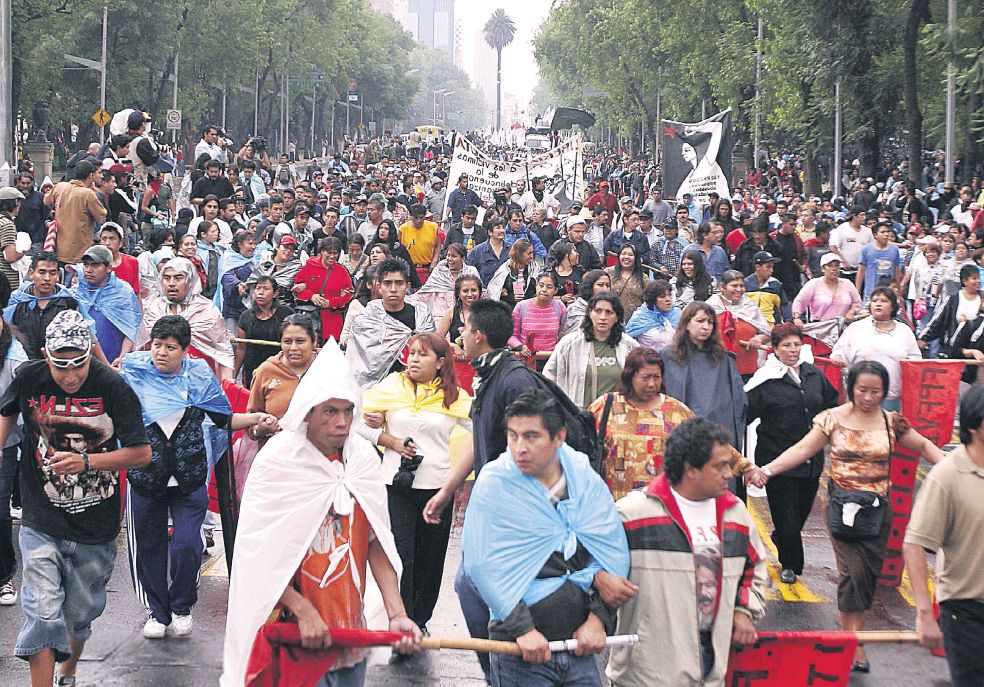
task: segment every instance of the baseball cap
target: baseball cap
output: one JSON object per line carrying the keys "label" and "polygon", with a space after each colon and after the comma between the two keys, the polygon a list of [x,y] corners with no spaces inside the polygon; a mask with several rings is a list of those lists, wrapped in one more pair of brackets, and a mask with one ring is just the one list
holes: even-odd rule
{"label": "baseball cap", "polygon": [[143,126],[144,122],[150,122],[151,118],[145,113],[141,111],[135,110],[128,115],[127,124],[129,130],[137,129]]}
{"label": "baseball cap", "polygon": [[641,219],[652,219],[653,217],[653,213],[648,210],[644,210],[639,213],[640,220]]}
{"label": "baseball cap", "polygon": [[608,188],[610,185],[607,181],[603,181],[598,184],[599,187],[603,187]]}
{"label": "baseball cap", "polygon": [[288,234],[283,236],[282,236],[280,240],[279,245],[283,246],[284,245],[291,245],[296,247],[299,243],[297,241],[292,235]]}
{"label": "baseball cap", "polygon": [[419,203],[411,206],[410,211],[410,216],[423,216],[427,214],[427,210],[425,206]]}
{"label": "baseball cap", "polygon": [[774,257],[772,254],[767,251],[757,251],[753,257],[753,265],[774,264],[781,261],[781,258]]}
{"label": "baseball cap", "polygon": [[620,198],[619,203],[621,204],[632,203],[632,198],[627,196],[623,196],[625,197]]}
{"label": "baseball cap", "polygon": [[49,324],[45,331],[45,349],[49,352],[56,352],[69,349],[83,351],[91,350],[91,337],[89,329],[82,315],[77,310],[63,310]]}
{"label": "baseball cap", "polygon": [[112,253],[109,248],[101,245],[93,245],[85,251],[82,257],[83,262],[87,260],[97,263],[102,263],[108,265],[112,263]]}
{"label": "baseball cap", "polygon": [[831,252],[823,255],[820,259],[820,268],[832,262],[840,262],[841,260],[840,256],[835,253]]}
{"label": "baseball cap", "polygon": [[927,235],[917,240],[916,243],[920,245],[927,246],[931,245],[938,246],[939,244],[938,240],[935,237]]}
{"label": "baseball cap", "polygon": [[295,206],[294,211],[295,215],[305,214],[310,215],[311,213],[310,208],[306,204],[300,203]]}
{"label": "baseball cap", "polygon": [[578,215],[572,215],[567,218],[566,222],[566,226],[569,228],[574,226],[578,224],[586,224],[586,220],[582,217]]}
{"label": "baseball cap", "polygon": [[368,201],[367,197],[363,194],[360,194],[354,199],[356,204],[363,203],[367,203]]}

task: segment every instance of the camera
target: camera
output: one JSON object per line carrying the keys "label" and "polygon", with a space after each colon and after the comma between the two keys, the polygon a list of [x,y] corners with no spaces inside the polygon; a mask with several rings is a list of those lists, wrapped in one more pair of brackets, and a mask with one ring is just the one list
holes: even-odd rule
{"label": "camera", "polygon": [[268,141],[263,137],[259,136],[255,136],[250,138],[248,142],[253,148],[255,152],[259,153],[265,151],[268,146]]}
{"label": "camera", "polygon": [[[392,481],[393,487],[411,488],[415,477],[415,472],[423,460],[423,456],[418,455],[409,458],[402,456],[399,468]],[[408,446],[414,441],[408,437],[404,442],[404,446]]]}

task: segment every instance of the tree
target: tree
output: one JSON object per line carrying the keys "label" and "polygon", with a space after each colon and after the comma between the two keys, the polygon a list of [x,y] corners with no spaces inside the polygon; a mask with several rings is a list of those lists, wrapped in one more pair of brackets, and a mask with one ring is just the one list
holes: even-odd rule
{"label": "tree", "polygon": [[501,128],[501,105],[502,63],[502,50],[513,41],[516,30],[516,27],[512,19],[508,17],[503,8],[495,10],[483,27],[483,32],[486,43],[497,51],[497,80],[496,103],[496,129]]}

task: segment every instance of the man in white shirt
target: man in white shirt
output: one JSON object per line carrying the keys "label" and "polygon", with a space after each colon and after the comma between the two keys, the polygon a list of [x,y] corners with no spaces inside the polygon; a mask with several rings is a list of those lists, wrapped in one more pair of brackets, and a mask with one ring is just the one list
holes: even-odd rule
{"label": "man in white shirt", "polygon": [[849,210],[846,222],[838,226],[831,232],[829,244],[833,252],[840,256],[842,266],[840,275],[853,281],[856,275],[859,258],[863,247],[871,243],[873,239],[871,231],[864,223],[865,213],[860,207],[854,207]]}
{"label": "man in white shirt", "polygon": [[523,210],[525,221],[528,222],[532,221],[533,212],[537,207],[542,208],[546,211],[545,216],[549,218],[555,217],[560,209],[560,203],[551,195],[545,192],[545,179],[542,177],[537,177],[532,180],[532,189],[522,194],[518,201],[519,206]]}
{"label": "man in white shirt", "polygon": [[218,146],[218,140],[219,136],[217,127],[213,125],[207,125],[203,131],[202,138],[196,146],[194,159],[197,161],[203,153],[207,153],[210,159],[216,160],[224,164],[227,162],[226,154],[222,147]]}

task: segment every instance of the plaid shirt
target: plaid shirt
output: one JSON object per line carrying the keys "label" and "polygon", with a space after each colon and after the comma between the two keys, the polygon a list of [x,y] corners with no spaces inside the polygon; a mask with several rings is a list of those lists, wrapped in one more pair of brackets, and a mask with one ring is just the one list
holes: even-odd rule
{"label": "plaid shirt", "polygon": [[661,236],[656,242],[651,251],[650,258],[650,264],[658,269],[665,268],[671,277],[676,275],[679,269],[682,255],[686,244],[678,239],[668,239]]}

